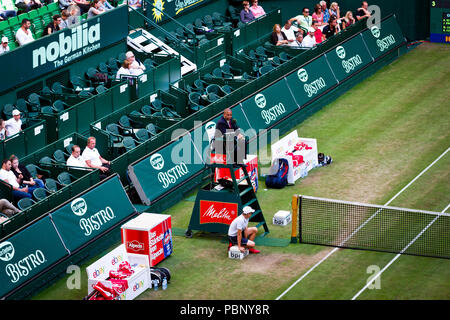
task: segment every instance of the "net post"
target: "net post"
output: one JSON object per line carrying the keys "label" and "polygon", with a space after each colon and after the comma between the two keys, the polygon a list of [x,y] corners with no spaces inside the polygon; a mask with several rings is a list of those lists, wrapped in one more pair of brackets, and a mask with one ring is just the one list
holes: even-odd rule
{"label": "net post", "polygon": [[298,233],[297,235],[298,230],[297,226],[298,216],[298,209],[299,197],[298,195],[294,195],[292,198],[292,224],[291,239],[291,243],[297,243],[297,241]]}

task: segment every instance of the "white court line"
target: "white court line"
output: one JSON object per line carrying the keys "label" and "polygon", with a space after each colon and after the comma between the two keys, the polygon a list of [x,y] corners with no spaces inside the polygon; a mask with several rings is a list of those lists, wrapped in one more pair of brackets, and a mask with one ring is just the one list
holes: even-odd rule
{"label": "white court line", "polygon": [[379,272],[369,281],[366,284],[352,299],[353,300],[357,299],[361,293],[365,291],[365,289],[373,283],[377,278],[381,276],[381,274],[401,256],[418,238],[447,210],[450,206],[450,203],[441,213],[441,214],[436,216],[416,237],[398,254]]}
{"label": "white court line", "polygon": [[[314,270],[334,253],[340,249],[336,247],[304,274],[298,279],[287,289],[279,296],[274,300],[279,300],[286,294],[295,286]],[[421,176],[427,171],[438,161],[450,150],[449,148],[444,152],[412,180],[393,197],[389,201],[384,204],[384,207],[388,205],[394,200],[405,190]],[[379,210],[370,217],[359,227],[346,239],[338,246],[342,246],[346,242],[357,232],[365,225],[376,216],[379,212]]]}

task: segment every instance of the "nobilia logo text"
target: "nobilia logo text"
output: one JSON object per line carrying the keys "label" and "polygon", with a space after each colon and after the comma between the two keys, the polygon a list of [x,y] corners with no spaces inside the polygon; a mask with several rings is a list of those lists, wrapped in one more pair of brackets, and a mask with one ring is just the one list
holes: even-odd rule
{"label": "nobilia logo text", "polygon": [[[67,35],[69,32],[61,32],[59,35],[58,41],[54,41],[45,46],[43,46],[37,49],[33,50],[32,54],[33,58],[33,68],[34,68],[44,65],[48,62],[55,62],[55,66],[59,66],[94,50],[100,48],[100,43],[94,44],[100,40],[100,21],[89,27],[87,22],[83,24],[71,29],[71,34]],[[64,60],[59,63],[55,60],[63,58],[64,56]],[[72,52],[74,55],[69,56]]]}

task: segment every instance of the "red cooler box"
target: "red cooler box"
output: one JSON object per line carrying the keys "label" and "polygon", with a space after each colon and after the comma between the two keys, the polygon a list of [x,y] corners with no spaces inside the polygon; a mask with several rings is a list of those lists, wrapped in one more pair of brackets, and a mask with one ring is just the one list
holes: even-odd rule
{"label": "red cooler box", "polygon": [[[244,164],[246,164],[246,168],[253,186],[255,193],[258,188],[258,159],[256,155],[247,155],[247,157],[244,161]],[[230,170],[223,168],[217,168],[215,172],[215,182],[222,178],[227,179],[231,179],[230,174]],[[221,164],[225,164],[225,155],[211,154],[211,162]],[[243,177],[243,173],[242,169],[237,169],[235,172],[235,176],[238,180]]]}
{"label": "red cooler box", "polygon": [[122,243],[125,245],[126,252],[130,255],[139,255],[148,259],[150,267],[153,267],[170,255],[173,250],[171,224],[171,216],[169,215],[146,213],[142,213],[137,217],[124,224],[121,228]]}

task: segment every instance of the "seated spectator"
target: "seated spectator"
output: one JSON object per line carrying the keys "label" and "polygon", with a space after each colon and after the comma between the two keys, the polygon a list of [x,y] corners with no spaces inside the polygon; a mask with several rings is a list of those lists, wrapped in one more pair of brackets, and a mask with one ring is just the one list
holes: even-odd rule
{"label": "seated spectator", "polygon": [[81,154],[81,150],[79,146],[77,145],[73,145],[72,147],[72,151],[71,155],[66,162],[67,166],[79,167],[83,168],[87,168],[87,165],[85,160]]}
{"label": "seated spectator", "polygon": [[344,29],[352,25],[356,22],[353,16],[353,15],[352,11],[347,11],[347,12],[342,20],[342,29]]}
{"label": "seated spectator", "polygon": [[102,7],[101,9],[101,4],[100,0],[94,0],[91,2],[91,6],[89,10],[88,11],[87,19],[94,17],[105,12],[105,11]]}
{"label": "seated spectator", "polygon": [[340,10],[339,6],[337,2],[332,2],[330,6],[329,13],[330,16],[334,15],[337,19],[338,25],[340,22],[341,17],[340,14]]}
{"label": "seated spectator", "polygon": [[303,33],[301,32],[297,32],[295,41],[291,42],[289,45],[294,48],[304,48],[303,39]]}
{"label": "seated spectator", "polygon": [[317,21],[313,21],[312,28],[315,30],[314,35],[316,40],[316,44],[319,44],[325,40],[325,37],[322,32]]}
{"label": "seated spectator", "polygon": [[60,30],[60,25],[62,21],[61,15],[57,14],[53,16],[53,21],[48,24],[45,28],[43,34],[43,36],[52,34],[52,33]]}
{"label": "seated spectator", "polygon": [[7,132],[5,122],[6,121],[1,118],[0,119],[0,140],[5,140],[8,135]]}
{"label": "seated spectator", "polygon": [[328,39],[338,33],[338,26],[337,19],[333,14],[330,19],[328,25],[324,27],[323,32],[324,37],[325,35],[325,39]]}
{"label": "seated spectator", "polygon": [[30,173],[25,166],[19,163],[19,158],[14,155],[13,154],[10,158],[11,164],[11,170],[17,178],[18,182],[21,186],[25,186],[28,187],[28,191],[31,195],[35,189],[38,188],[44,188],[44,183],[42,180],[38,179],[33,179],[33,178]]}
{"label": "seated spectator", "polygon": [[87,0],[73,0],[76,4],[79,9],[80,15],[84,15],[83,14],[88,12],[91,6],[91,2]]}
{"label": "seated spectator", "polygon": [[100,7],[105,11],[107,11],[113,9],[115,8],[106,0],[100,0],[101,4]]}
{"label": "seated spectator", "polygon": [[127,59],[130,63],[130,69],[132,73],[132,74],[137,76],[143,73],[146,69],[142,62],[138,61],[135,57],[134,53],[132,51],[128,51],[126,54],[126,57]]}
{"label": "seated spectator", "polygon": [[264,10],[261,6],[258,5],[258,0],[252,0],[252,6],[249,8],[255,18],[257,18],[266,14]]}
{"label": "seated spectator", "polygon": [[321,0],[319,3],[322,9],[323,15],[323,21],[325,24],[328,23],[330,17],[330,13],[327,7],[327,5],[326,1]]}
{"label": "seated spectator", "polygon": [[324,15],[321,8],[320,4],[317,4],[315,7],[314,12],[312,15],[312,20],[317,22],[317,24],[319,28],[325,25],[324,20]]}
{"label": "seated spectator", "polygon": [[142,7],[142,3],[141,2],[143,1],[139,0],[128,0],[128,6],[130,6],[135,9],[138,9]]}
{"label": "seated spectator", "polygon": [[285,45],[289,44],[289,42],[284,32],[281,31],[281,27],[279,24],[275,24],[273,28],[273,31],[271,37],[271,43],[278,46],[281,45]]}
{"label": "seated spectator", "polygon": [[15,109],[12,113],[13,117],[5,121],[5,126],[6,132],[8,137],[12,136],[22,131],[21,125],[22,126],[21,114],[19,110]]}
{"label": "seated spectator", "polygon": [[367,18],[371,16],[370,12],[368,10],[368,5],[367,1],[363,1],[360,8],[357,9],[356,18],[358,21],[362,19]]}
{"label": "seated spectator", "polygon": [[72,5],[76,5],[76,3],[74,1],[70,0],[58,0],[59,4],[59,8],[62,10],[64,10],[68,8],[68,7]]}
{"label": "seated spectator", "polygon": [[26,19],[22,19],[21,27],[16,31],[16,39],[19,46],[22,46],[26,44],[34,41],[34,39],[31,30],[30,31],[31,24],[30,20]]}
{"label": "seated spectator", "polygon": [[0,10],[0,21],[5,20],[6,20],[11,17],[15,17],[17,14],[17,12],[13,10],[2,10],[4,9]]}
{"label": "seated spectator", "polygon": [[286,36],[289,43],[294,42],[296,37],[296,33],[300,30],[297,27],[293,26],[290,20],[289,20],[285,22],[285,24],[281,30]]}
{"label": "seated spectator", "polygon": [[291,22],[295,21],[293,20],[297,21],[298,26],[305,32],[303,33],[307,33],[309,28],[312,26],[312,18],[309,14],[309,9],[305,7],[306,8],[303,8],[302,14],[290,19]]}
{"label": "seated spectator", "polygon": [[61,11],[61,19],[62,19],[60,24],[59,25],[60,30],[67,28],[68,28],[67,21],[67,20],[69,17],[70,16],[67,10],[68,9],[65,9]]}
{"label": "seated spectator", "polygon": [[[11,217],[15,214],[19,213],[21,211],[16,207],[14,206],[11,202],[6,199],[0,199],[0,212],[4,214],[8,217]],[[0,223],[2,222],[4,221],[0,221]]]}
{"label": "seated spectator", "polygon": [[3,36],[1,39],[0,52],[0,54],[2,54],[10,51],[9,44],[8,46],[9,40],[7,37]]}
{"label": "seated spectator", "polygon": [[12,186],[13,191],[12,191],[15,201],[17,201],[21,199],[26,197],[28,198],[32,198],[32,194],[30,194],[27,186],[20,186],[19,182],[14,174],[11,170],[11,161],[8,159],[4,159],[2,162],[2,166],[0,170],[0,179],[6,182]]}
{"label": "seated spectator", "polygon": [[249,8],[249,2],[247,1],[243,1],[243,8],[240,13],[240,18],[241,22],[246,23],[247,23],[255,19],[255,18]]}
{"label": "seated spectator", "polygon": [[303,47],[310,48],[314,47],[317,43],[316,42],[315,34],[314,36],[316,30],[312,27],[311,26],[308,30],[308,34],[304,37],[302,44],[303,42]]}
{"label": "seated spectator", "polygon": [[116,80],[120,80],[121,78],[121,76],[134,76],[133,72],[130,67],[131,64],[129,60],[124,60],[121,67],[118,71],[116,75]]}
{"label": "seated spectator", "polygon": [[79,5],[72,5],[68,7],[67,11],[68,15],[69,15],[65,21],[66,25],[70,28],[71,28],[79,24],[80,22],[80,8],[77,6]]}
{"label": "seated spectator", "polygon": [[28,12],[31,10],[39,8],[43,6],[43,5],[40,0],[16,0],[15,2],[15,6],[17,7],[20,12]]}
{"label": "seated spectator", "polygon": [[98,151],[95,147],[96,145],[96,141],[95,137],[89,137],[87,141],[87,145],[82,154],[83,157],[86,162],[87,167],[101,170],[100,178],[104,178],[109,175],[110,171],[110,162],[101,157]]}

